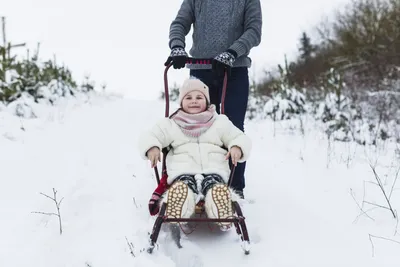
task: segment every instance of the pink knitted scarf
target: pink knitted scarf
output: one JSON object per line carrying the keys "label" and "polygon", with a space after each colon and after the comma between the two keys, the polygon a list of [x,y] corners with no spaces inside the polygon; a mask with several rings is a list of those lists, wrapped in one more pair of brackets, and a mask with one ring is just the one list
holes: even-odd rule
{"label": "pink knitted scarf", "polygon": [[191,114],[187,113],[180,109],[171,117],[181,129],[184,134],[191,137],[199,137],[203,133],[208,130],[215,120],[217,114],[215,110],[215,105],[211,105],[208,109],[203,112],[196,114]]}

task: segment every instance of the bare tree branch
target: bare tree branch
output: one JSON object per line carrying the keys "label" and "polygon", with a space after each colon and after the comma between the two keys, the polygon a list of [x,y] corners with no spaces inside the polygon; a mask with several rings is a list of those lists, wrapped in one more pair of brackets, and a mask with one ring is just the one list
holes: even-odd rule
{"label": "bare tree branch", "polygon": [[[373,210],[379,208],[377,207],[372,207],[374,208],[370,208],[365,211],[365,213],[367,213]],[[360,213],[356,218],[354,221],[357,221],[358,220],[360,216],[365,215],[362,213]]]}
{"label": "bare tree branch", "polygon": [[54,201],[54,198],[51,197],[43,193],[39,193],[42,195]]}
{"label": "bare tree branch", "polygon": [[373,235],[369,234],[370,238],[372,237],[375,238],[384,240],[392,242],[399,244],[400,244],[400,241],[399,241],[392,239],[387,238]]}
{"label": "bare tree branch", "polygon": [[50,199],[55,203],[57,211],[57,213],[41,212],[32,212],[32,213],[45,215],[52,216],[56,216],[58,217],[59,225],[59,229],[60,235],[61,235],[63,231],[62,227],[62,223],[60,209],[61,202],[63,201],[64,197],[58,202],[57,199],[57,189],[56,191],[53,187],[53,197],[51,197],[45,194],[40,192],[40,194]]}
{"label": "bare tree branch", "polygon": [[125,237],[129,248],[130,250],[130,254],[134,257],[136,257],[134,253],[134,247],[131,241],[130,243],[127,238],[128,237]]}
{"label": "bare tree branch", "polygon": [[135,208],[140,208],[141,206],[142,205],[138,205],[136,202],[135,196],[134,198],[133,196],[133,201],[135,206],[137,207]]}
{"label": "bare tree branch", "polygon": [[366,191],[366,181],[364,181],[363,186],[363,197],[362,208],[364,208],[364,204]]}
{"label": "bare tree branch", "polygon": [[374,257],[375,251],[375,249],[374,244],[372,240],[372,237],[369,233],[369,238],[372,248],[372,257]]}
{"label": "bare tree branch", "polygon": [[365,203],[378,207],[385,209],[386,209],[390,210],[391,209],[385,206],[373,203],[368,201],[364,201],[364,203]]}
{"label": "bare tree branch", "polygon": [[62,200],[63,202],[64,197],[59,201],[58,206],[61,206]]}
{"label": "bare tree branch", "polygon": [[392,207],[389,199],[382,184],[381,180],[375,169],[375,167],[370,164],[370,166],[378,183],[379,186],[386,200],[389,207],[388,209],[392,212],[393,217],[396,218],[396,215]]}
{"label": "bare tree branch", "polygon": [[360,216],[361,214],[362,216],[362,214],[367,216],[367,217],[373,221],[376,221],[366,213],[359,204],[356,200],[352,189],[350,189],[350,193],[353,199],[357,205],[358,207],[361,212],[362,213],[358,216],[357,217],[354,222],[356,222]]}
{"label": "bare tree branch", "polygon": [[392,194],[394,190],[394,188],[397,182],[398,177],[400,170],[400,165],[399,168],[397,170],[394,182],[393,182],[391,190],[389,195],[389,199],[391,199]]}
{"label": "bare tree branch", "polygon": [[30,213],[33,213],[40,214],[52,216],[58,216],[58,214],[54,213],[40,212],[35,212],[37,211],[33,212]]}
{"label": "bare tree branch", "polygon": [[369,183],[374,185],[379,186],[379,184],[375,182],[371,181],[366,181],[366,183]]}

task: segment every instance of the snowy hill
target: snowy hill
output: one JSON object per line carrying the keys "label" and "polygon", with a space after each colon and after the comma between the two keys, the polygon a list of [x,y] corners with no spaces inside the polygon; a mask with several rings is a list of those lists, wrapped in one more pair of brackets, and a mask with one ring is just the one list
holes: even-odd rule
{"label": "snowy hill", "polygon": [[[0,208],[1,212],[0,231],[0,266],[15,267],[40,267],[177,266],[267,266],[280,267],[395,266],[400,264],[400,234],[397,221],[388,209],[376,207],[372,204],[388,206],[369,165],[370,160],[376,165],[376,170],[388,195],[393,209],[400,210],[400,183],[393,187],[400,164],[396,146],[389,143],[381,150],[349,143],[328,143],[311,119],[306,122],[304,137],[292,122],[276,123],[270,121],[248,122],[245,129],[254,142],[254,149],[248,164],[245,193],[247,200],[242,205],[252,243],[250,255],[244,256],[235,230],[224,233],[206,225],[200,226],[192,233],[184,237],[182,244],[184,248],[178,250],[165,229],[160,234],[158,247],[152,256],[144,251],[154,220],[147,212],[147,202],[156,184],[150,165],[141,159],[136,148],[138,133],[154,124],[164,113],[163,103],[158,101],[143,101],[93,94],[88,98],[63,100],[56,106],[40,106],[38,119],[22,119],[0,109]],[[62,231],[61,236],[58,217],[43,213],[57,213],[55,202],[40,193],[53,197],[53,187],[57,192],[57,201],[63,199],[60,208]],[[361,208],[368,213],[359,215]],[[128,243],[133,247],[132,256]]]}

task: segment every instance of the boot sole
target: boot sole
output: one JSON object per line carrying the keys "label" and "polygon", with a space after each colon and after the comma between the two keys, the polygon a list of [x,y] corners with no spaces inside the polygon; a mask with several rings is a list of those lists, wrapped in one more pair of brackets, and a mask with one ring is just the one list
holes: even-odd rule
{"label": "boot sole", "polygon": [[169,190],[168,194],[167,203],[167,209],[166,214],[168,217],[175,218],[181,218],[182,214],[182,211],[184,203],[187,198],[188,194],[188,186],[184,183],[180,181],[178,181],[173,184]]}
{"label": "boot sole", "polygon": [[[223,184],[217,184],[211,189],[212,191],[212,197],[217,209],[218,217],[220,219],[225,219],[229,218],[233,216],[232,206],[231,195],[229,190],[227,186]],[[217,223],[221,226],[229,227],[231,226],[231,222],[220,222],[222,223]]]}

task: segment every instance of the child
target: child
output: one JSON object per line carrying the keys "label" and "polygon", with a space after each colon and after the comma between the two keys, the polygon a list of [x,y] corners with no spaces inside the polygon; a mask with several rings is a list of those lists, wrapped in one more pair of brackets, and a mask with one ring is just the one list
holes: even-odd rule
{"label": "child", "polygon": [[[150,201],[150,213],[154,216],[158,211],[160,197],[163,193],[163,201],[167,203],[166,215],[170,217],[183,218],[190,218],[194,213],[196,204],[204,198],[205,210],[209,218],[230,218],[233,214],[231,202],[233,191],[228,188],[227,183],[229,179],[230,171],[228,160],[230,156],[233,164],[246,161],[251,149],[251,141],[243,132],[233,125],[231,121],[224,115],[217,114],[214,105],[210,105],[209,88],[197,78],[190,78],[185,81],[179,91],[179,102],[181,107],[169,118],[165,118],[159,122],[148,132],[141,136],[139,143],[139,148],[142,158],[151,160],[151,166],[154,167],[160,159],[160,151],[165,147],[171,147],[166,157],[166,163],[168,178],[162,188],[170,187],[165,193],[158,188]],[[222,223],[221,226],[230,226],[230,223]]]}

